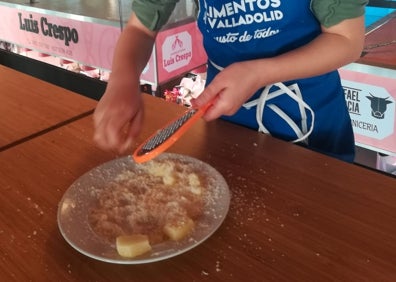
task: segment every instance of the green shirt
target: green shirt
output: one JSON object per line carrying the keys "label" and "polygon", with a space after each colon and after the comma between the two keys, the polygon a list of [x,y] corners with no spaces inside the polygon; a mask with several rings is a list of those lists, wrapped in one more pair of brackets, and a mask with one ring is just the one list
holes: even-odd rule
{"label": "green shirt", "polygon": [[[326,27],[330,27],[339,23],[344,20],[358,17],[364,14],[368,0],[311,0],[311,9],[314,14],[322,25]],[[165,25],[174,9],[176,4],[180,0],[134,0],[132,3],[132,9],[143,24],[151,30],[158,30]],[[291,0],[295,2],[299,0]]]}

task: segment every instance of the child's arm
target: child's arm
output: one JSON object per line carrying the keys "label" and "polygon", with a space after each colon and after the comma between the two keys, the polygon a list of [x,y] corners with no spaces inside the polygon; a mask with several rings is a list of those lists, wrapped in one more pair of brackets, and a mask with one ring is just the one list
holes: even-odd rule
{"label": "child's arm", "polygon": [[155,39],[156,32],[150,30],[141,23],[133,13],[120,36],[115,49],[111,73],[105,93],[98,104],[93,117],[95,129],[94,139],[99,146],[104,149],[116,149],[121,152],[125,151],[131,143],[133,138],[140,132],[144,110],[140,93],[140,76],[150,57]]}

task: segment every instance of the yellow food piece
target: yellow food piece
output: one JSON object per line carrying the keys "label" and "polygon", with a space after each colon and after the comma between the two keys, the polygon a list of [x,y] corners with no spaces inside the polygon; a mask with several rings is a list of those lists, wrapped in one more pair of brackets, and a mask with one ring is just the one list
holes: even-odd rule
{"label": "yellow food piece", "polygon": [[149,173],[154,176],[161,177],[162,177],[163,183],[166,185],[171,185],[175,183],[174,172],[174,163],[166,162],[162,163],[158,163],[158,162],[153,161],[149,163],[147,168]]}
{"label": "yellow food piece", "polygon": [[119,255],[128,258],[132,258],[141,255],[150,251],[151,250],[151,246],[148,239],[148,236],[140,234],[135,234],[133,235],[126,235],[118,236],[116,239],[116,248]]}
{"label": "yellow food piece", "polygon": [[199,186],[201,185],[198,175],[194,173],[190,173],[188,176],[188,181],[191,186]]}
{"label": "yellow food piece", "polygon": [[178,241],[184,238],[191,233],[195,225],[194,221],[190,218],[187,218],[183,220],[176,223],[166,223],[163,229],[164,234],[168,236],[170,240]]}
{"label": "yellow food piece", "polygon": [[175,183],[175,178],[171,175],[166,175],[162,177],[163,183],[166,185],[171,185]]}
{"label": "yellow food piece", "polygon": [[198,175],[194,173],[190,173],[188,176],[189,189],[193,194],[197,195],[201,195],[202,193],[202,189],[200,185],[201,185]]}
{"label": "yellow food piece", "polygon": [[150,174],[155,176],[159,176],[161,177],[173,174],[174,168],[174,163],[167,162],[161,163],[154,161],[151,162],[147,164],[147,169]]}

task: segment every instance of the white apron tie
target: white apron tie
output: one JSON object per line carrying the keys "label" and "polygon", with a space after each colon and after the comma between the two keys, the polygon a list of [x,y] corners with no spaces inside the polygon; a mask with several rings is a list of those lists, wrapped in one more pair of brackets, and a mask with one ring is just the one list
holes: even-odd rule
{"label": "white apron tie", "polygon": [[[270,133],[263,124],[263,115],[266,102],[278,96],[286,94],[297,103],[300,111],[301,119],[301,128],[282,110],[277,106],[273,104],[268,104],[268,107],[281,117],[290,127],[298,137],[290,142],[296,143],[299,142],[308,143],[308,136],[312,133],[314,126],[314,121],[315,117],[314,112],[310,106],[303,100],[302,95],[297,83],[293,84],[288,87],[281,82],[269,85],[264,88],[259,98],[248,102],[242,105],[244,108],[249,109],[256,105],[256,120],[259,126],[258,131],[270,135]],[[312,119],[309,130],[308,131],[306,108],[311,113]],[[220,71],[224,69],[211,61],[210,62],[213,66]],[[278,90],[271,92],[270,91],[273,86],[279,88]]]}

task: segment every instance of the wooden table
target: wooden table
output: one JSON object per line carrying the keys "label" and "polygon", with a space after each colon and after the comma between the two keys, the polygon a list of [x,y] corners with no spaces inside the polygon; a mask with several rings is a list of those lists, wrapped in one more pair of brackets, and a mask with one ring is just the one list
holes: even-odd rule
{"label": "wooden table", "polygon": [[62,88],[43,81],[1,65],[0,66],[0,151],[24,141],[35,136],[62,125],[79,117],[91,114],[97,102],[90,99],[74,93]]}
{"label": "wooden table", "polygon": [[[232,195],[230,210],[222,226],[206,241],[192,250],[170,259],[149,264],[135,265],[119,265],[100,262],[80,254],[63,239],[57,227],[57,205],[72,182],[89,170],[118,156],[98,150],[92,142],[92,118],[88,116],[72,122],[16,146],[0,152],[1,175],[0,180],[0,277],[6,281],[235,281],[396,281],[396,179],[349,164],[220,120],[208,123],[201,121],[171,148],[171,152],[186,154],[202,160],[213,166],[227,179]],[[146,124],[138,143],[155,130],[165,121],[183,110],[180,106],[146,95]]]}
{"label": "wooden table", "polygon": [[387,17],[383,20],[379,22],[377,26],[370,32],[366,35],[365,40],[365,44],[363,52],[361,58],[356,62],[360,63],[393,69],[396,69],[396,11]]}

